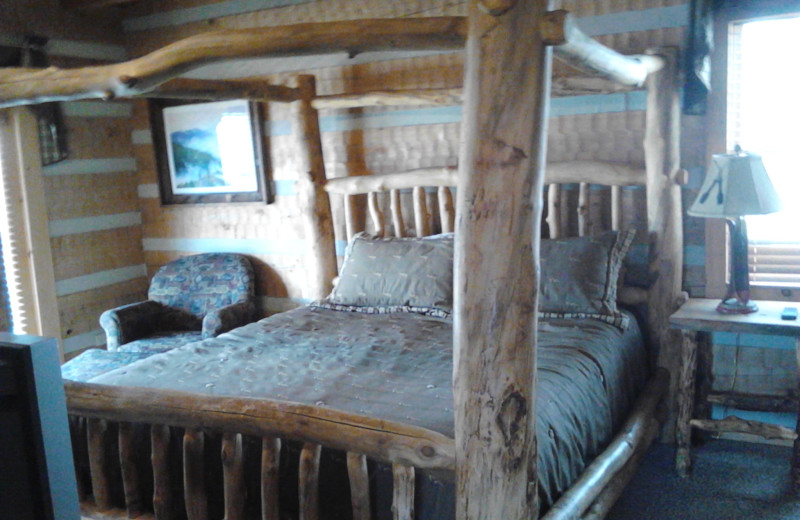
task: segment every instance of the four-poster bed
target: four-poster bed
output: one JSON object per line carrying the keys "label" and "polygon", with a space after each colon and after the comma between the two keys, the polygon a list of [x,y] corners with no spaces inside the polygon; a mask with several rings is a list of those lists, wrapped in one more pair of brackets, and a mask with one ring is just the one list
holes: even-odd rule
{"label": "four-poster bed", "polygon": [[[415,468],[454,470],[457,518],[532,518],[538,516],[535,418],[540,229],[545,183],[552,185],[547,191],[550,236],[559,236],[562,220],[559,184],[579,183],[579,232],[585,234],[589,183],[611,185],[612,227],[619,228],[619,186],[647,185],[647,229],[656,281],[649,289],[622,291],[648,308],[647,331],[663,366],[672,367],[673,354],[666,342],[669,317],[680,291],[681,257],[677,106],[674,55],[627,59],[584,43],[561,13],[546,13],[545,2],[475,2],[468,18],[381,20],[282,27],[270,31],[231,31],[190,38],[132,62],[77,71],[5,71],[0,74],[0,106],[62,99],[146,95],[226,97],[223,83],[169,79],[198,64],[240,56],[287,55],[343,49],[350,51],[387,48],[456,48],[467,44],[466,70],[459,169],[369,178],[325,179],[315,106],[360,101],[315,97],[312,77],[299,77],[297,86],[258,86],[239,81],[230,91],[230,96],[295,102],[299,147],[303,162],[297,187],[313,264],[309,280],[318,296],[326,295],[336,271],[331,211],[325,191],[352,195],[388,189],[393,222],[401,222],[399,191],[412,187],[418,235],[427,235],[424,185],[436,187],[442,232],[455,226],[453,327],[454,347],[454,438],[403,422],[317,406],[260,398],[226,397],[152,389],[66,382],[69,413],[85,418],[94,503],[102,516],[111,508],[107,423],[118,422],[118,456],[127,512],[131,517],[152,509],[156,518],[173,518],[169,456],[170,428],[183,428],[183,493],[188,518],[207,517],[203,460],[204,430],[221,434],[225,519],[243,518],[242,433],[262,439],[260,488],[263,518],[277,518],[276,501],[280,439],[304,442],[299,461],[300,517],[315,518],[320,514],[317,493],[321,445],[346,452],[354,518],[370,518],[368,459],[391,464],[394,482],[393,514],[397,518],[413,518]],[[646,173],[625,166],[576,163],[553,168],[551,178],[545,179],[544,149],[550,68],[547,46],[567,41],[567,51],[582,64],[611,73],[624,68],[626,82],[637,84],[648,78]],[[657,370],[631,409],[631,414],[605,451],[547,513],[546,518],[602,518],[629,479],[659,428],[656,410],[667,384],[665,370]],[[144,504],[133,445],[142,428],[132,423],[152,424],[153,507]],[[383,103],[450,101],[460,93],[371,93],[364,98]],[[367,195],[376,232],[388,229],[376,195]],[[457,186],[458,218],[454,223],[450,187]]]}

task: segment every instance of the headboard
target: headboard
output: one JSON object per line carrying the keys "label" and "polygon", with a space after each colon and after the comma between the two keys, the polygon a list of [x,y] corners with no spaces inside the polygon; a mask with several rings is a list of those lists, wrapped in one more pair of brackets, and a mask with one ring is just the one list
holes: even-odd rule
{"label": "headboard", "polygon": [[[334,178],[326,182],[325,189],[332,197],[341,196],[347,242],[359,231],[364,230],[378,236],[427,236],[433,234],[451,232],[455,229],[454,191],[457,187],[457,167],[418,169],[395,173]],[[647,224],[645,193],[647,178],[644,168],[615,162],[595,161],[571,161],[547,164],[545,177],[547,209],[546,224],[542,230],[542,237],[555,238],[591,235],[606,230],[638,229],[639,241],[646,243]],[[622,304],[637,305],[647,303],[647,292],[640,284],[620,286],[618,299]],[[357,222],[357,196],[366,196],[368,221]],[[640,204],[624,204],[623,191],[624,187],[636,187]],[[568,195],[577,190],[577,198]]]}

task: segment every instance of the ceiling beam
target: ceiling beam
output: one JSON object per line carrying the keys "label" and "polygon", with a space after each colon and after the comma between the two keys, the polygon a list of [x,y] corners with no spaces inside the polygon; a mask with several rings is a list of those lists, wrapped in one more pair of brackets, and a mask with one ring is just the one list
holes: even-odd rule
{"label": "ceiling beam", "polygon": [[116,5],[131,4],[138,0],[60,0],[61,7],[68,10],[86,10]]}

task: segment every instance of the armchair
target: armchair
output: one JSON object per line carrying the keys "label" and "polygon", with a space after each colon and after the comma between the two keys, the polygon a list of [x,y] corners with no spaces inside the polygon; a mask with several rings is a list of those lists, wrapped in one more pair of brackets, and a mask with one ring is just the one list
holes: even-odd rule
{"label": "armchair", "polygon": [[108,350],[112,351],[151,354],[163,352],[188,343],[211,337],[252,321],[255,315],[253,270],[250,262],[244,255],[225,253],[208,253],[184,257],[169,263],[160,268],[151,281],[147,301],[134,303],[106,311],[100,316],[100,324],[106,332]]}

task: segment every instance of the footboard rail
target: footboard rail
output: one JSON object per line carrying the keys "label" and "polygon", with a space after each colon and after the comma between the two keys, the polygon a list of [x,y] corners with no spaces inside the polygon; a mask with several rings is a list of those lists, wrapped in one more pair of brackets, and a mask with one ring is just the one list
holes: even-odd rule
{"label": "footboard rail", "polygon": [[143,497],[133,449],[134,423],[149,424],[153,478],[152,516],[159,520],[175,518],[171,493],[173,475],[168,471],[170,428],[183,428],[183,487],[187,519],[206,520],[208,516],[204,461],[204,440],[207,432],[222,434],[221,455],[225,520],[244,519],[245,488],[242,454],[242,435],[262,438],[261,461],[261,519],[278,520],[278,468],[282,439],[303,442],[298,476],[300,519],[313,520],[319,517],[318,484],[320,454],[322,446],[346,452],[354,520],[371,519],[369,480],[367,474],[367,459],[391,464],[394,476],[393,509],[394,519],[413,519],[415,468],[454,470],[455,462],[454,439],[423,428],[325,408],[274,400],[208,396],[183,392],[132,387],[121,387],[65,381],[68,413],[86,419],[86,436],[94,504],[84,504],[84,514],[97,518],[114,518],[108,467],[109,422],[118,422],[118,451],[126,509],[119,516],[133,518],[150,516]]}

